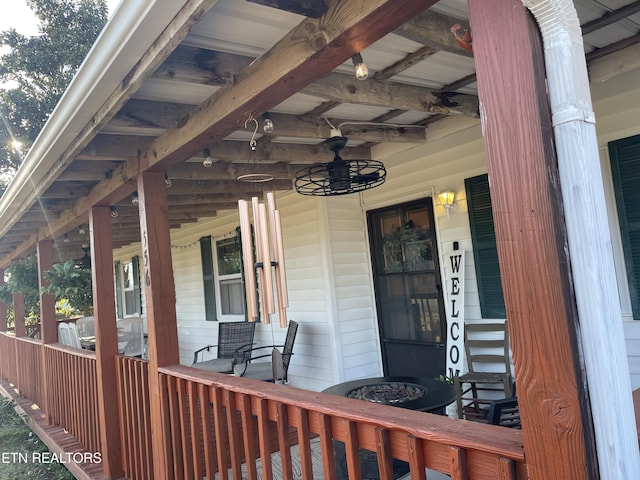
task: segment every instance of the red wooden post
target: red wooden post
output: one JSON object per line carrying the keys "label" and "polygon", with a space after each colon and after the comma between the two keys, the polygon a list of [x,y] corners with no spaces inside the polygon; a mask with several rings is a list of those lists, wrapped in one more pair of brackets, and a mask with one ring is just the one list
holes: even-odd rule
{"label": "red wooden post", "polygon": [[550,113],[545,85],[544,57],[538,28],[520,0],[468,0],[489,177],[499,259],[512,347],[529,479],[584,479],[597,477],[595,443],[591,428],[591,413],[586,401],[577,342],[577,317],[567,255],[565,251],[566,237]]}
{"label": "red wooden post", "polygon": [[55,313],[55,296],[47,293],[42,293],[42,288],[48,284],[43,275],[43,273],[51,268],[53,264],[53,242],[50,240],[41,240],[37,245],[38,272],[39,286],[41,290],[40,299],[41,331],[41,340],[43,344],[57,343],[57,327]]}
{"label": "red wooden post", "polygon": [[[49,284],[44,277],[43,273],[51,268],[53,264],[53,242],[50,240],[43,240],[37,243],[38,274],[40,291],[40,305],[41,327],[40,331],[42,347],[41,363],[42,365],[42,372],[48,372],[48,367],[44,350],[46,344],[56,343],[58,341],[57,334],[57,323],[55,313],[55,296],[47,293],[43,293],[42,288]],[[49,409],[49,386],[47,382],[48,375],[42,375],[43,387],[43,402],[42,409],[46,417],[48,422],[52,422]]]}
{"label": "red wooden post", "polygon": [[[7,310],[5,302],[0,301],[0,331],[5,332],[7,329]],[[0,267],[0,286],[4,286],[4,269]]]}
{"label": "red wooden post", "polygon": [[160,479],[169,478],[173,463],[169,444],[170,430],[167,416],[163,410],[163,399],[166,395],[161,388],[158,369],[160,367],[179,364],[179,355],[175,303],[175,289],[172,265],[170,235],[165,179],[164,172],[144,172],[138,176],[138,189],[143,257],[143,272],[148,325],[149,371],[149,383],[152,441],[154,464],[154,477]]}
{"label": "red wooden post", "polygon": [[18,292],[13,294],[14,321],[14,331],[16,337],[22,337],[26,336],[25,319],[25,312],[24,297],[23,293]]}
{"label": "red wooden post", "polygon": [[106,207],[93,207],[89,215],[93,297],[96,343],[96,362],[98,405],[100,432],[100,440],[103,470],[105,478],[118,478],[123,476],[118,400],[118,387],[116,371],[116,358],[118,351],[113,270],[112,235],[110,209]]}

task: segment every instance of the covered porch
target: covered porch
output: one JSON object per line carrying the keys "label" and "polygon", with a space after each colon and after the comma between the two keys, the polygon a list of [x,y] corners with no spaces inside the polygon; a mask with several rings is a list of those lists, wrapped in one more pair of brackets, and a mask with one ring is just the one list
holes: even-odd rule
{"label": "covered porch", "polygon": [[[36,251],[41,273],[59,258],[72,258],[87,241],[92,262],[97,352],[69,348],[58,344],[53,297],[41,295],[41,340],[27,338],[20,295],[14,296],[15,334],[0,332],[0,374],[9,393],[14,389],[37,406],[34,421],[62,427],[79,442],[71,448],[101,455],[100,468],[77,465],[79,478],[228,478],[273,478],[270,452],[279,451],[283,478],[293,478],[291,448],[297,448],[303,478],[313,478],[312,442],[320,447],[324,478],[336,478],[334,440],[345,444],[349,479],[361,478],[359,448],[376,452],[380,478],[391,478],[392,458],[409,462],[412,478],[427,478],[426,468],[460,479],[503,478],[632,478],[639,468],[628,368],[604,371],[627,362],[622,335],[595,342],[603,320],[582,315],[581,294],[605,290],[597,311],[621,319],[606,242],[598,237],[572,248],[599,252],[599,261],[566,255],[567,237],[579,217],[558,184],[572,185],[572,177],[559,179],[563,150],[555,144],[545,74],[546,63],[539,26],[520,1],[450,1],[319,1],[319,10],[305,2],[257,2],[196,0],[120,6],[52,118],[69,118],[46,128],[2,201],[2,266]],[[398,178],[431,174],[443,165],[422,165],[418,172],[403,171],[404,163],[419,162],[421,149],[440,149],[462,131],[484,147],[469,156],[483,159],[440,172],[439,183],[489,171],[498,249],[523,425],[520,431],[345,399],[316,392],[322,384],[382,374],[380,354],[369,349],[356,360],[346,354],[352,340],[359,335],[378,345],[370,272],[353,271],[336,261],[319,269],[317,259],[361,256],[359,267],[369,267],[365,214],[379,206],[413,199],[422,185],[416,181],[407,191]],[[284,224],[285,248],[295,304],[289,312],[301,325],[303,337],[291,385],[275,385],[205,372],[185,366],[199,336],[212,330],[190,321],[191,295],[204,296],[194,280],[192,257],[213,226],[223,234],[237,225],[237,200],[262,195],[267,189],[278,193],[278,202],[299,219],[317,213],[319,230],[305,231],[305,222]],[[356,146],[344,149],[343,158],[386,159],[390,176],[381,188],[342,198],[301,200],[291,192],[297,171],[328,158],[319,142],[334,135],[336,127]],[[118,293],[113,264],[137,254],[148,335],[149,360],[118,356],[116,326]],[[586,53],[592,69],[605,55],[626,54],[625,68],[638,69],[622,38]],[[250,147],[256,133],[250,120],[270,111],[276,130],[259,136],[255,152]],[[373,73],[367,84],[351,77],[351,57],[361,52]],[[590,19],[592,31],[635,13],[638,1],[628,9]],[[572,52],[577,84],[588,83],[583,44]],[[266,188],[236,181],[241,175],[260,173],[275,176]],[[571,276],[586,263],[601,277],[587,287]],[[595,169],[590,133],[581,132],[587,145],[577,168]],[[315,288],[317,277],[344,288],[354,301]],[[600,191],[587,181],[587,204],[598,203]],[[589,226],[608,223],[599,208]],[[328,311],[337,320],[326,325],[319,319]],[[454,224],[442,246],[456,238]],[[567,30],[579,29],[576,15]],[[437,183],[424,196],[435,198]],[[88,238],[77,232],[87,224]],[[444,225],[444,207],[437,206]]]}

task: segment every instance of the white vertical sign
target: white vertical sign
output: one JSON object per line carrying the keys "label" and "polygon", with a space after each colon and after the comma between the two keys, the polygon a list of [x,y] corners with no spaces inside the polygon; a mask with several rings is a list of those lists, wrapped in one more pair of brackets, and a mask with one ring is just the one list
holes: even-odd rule
{"label": "white vertical sign", "polygon": [[465,251],[458,249],[458,242],[453,242],[453,248],[444,258],[445,287],[444,287],[447,323],[447,340],[446,344],[447,354],[445,375],[450,378],[465,372],[464,365],[464,276]]}

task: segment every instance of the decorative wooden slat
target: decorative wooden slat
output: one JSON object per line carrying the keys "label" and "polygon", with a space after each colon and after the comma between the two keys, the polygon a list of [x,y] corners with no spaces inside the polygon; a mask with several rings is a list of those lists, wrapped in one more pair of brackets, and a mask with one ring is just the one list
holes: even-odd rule
{"label": "decorative wooden slat", "polygon": [[380,478],[393,478],[393,470],[391,448],[388,431],[380,427],[376,427],[375,430],[376,450],[378,467]]}

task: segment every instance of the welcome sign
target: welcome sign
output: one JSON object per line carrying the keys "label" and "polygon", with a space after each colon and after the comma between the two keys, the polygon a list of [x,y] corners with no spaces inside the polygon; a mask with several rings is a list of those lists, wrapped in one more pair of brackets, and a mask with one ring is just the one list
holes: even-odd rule
{"label": "welcome sign", "polygon": [[445,286],[445,306],[447,321],[447,341],[446,376],[451,378],[458,374],[463,373],[464,355],[464,277],[465,251],[458,248],[458,242],[453,242],[453,248],[451,252],[445,255],[444,262]]}

